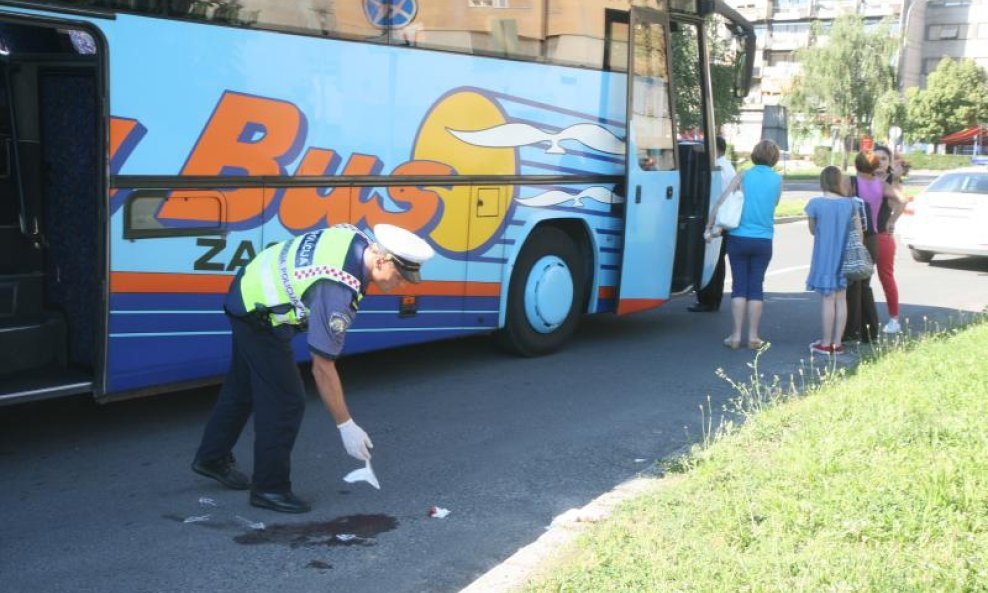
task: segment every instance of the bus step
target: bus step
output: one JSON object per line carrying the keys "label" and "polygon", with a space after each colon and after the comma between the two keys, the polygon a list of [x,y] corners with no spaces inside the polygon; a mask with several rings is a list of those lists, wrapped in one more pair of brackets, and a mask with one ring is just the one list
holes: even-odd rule
{"label": "bus step", "polygon": [[40,271],[29,273],[0,275],[0,326],[20,325],[41,322],[44,318],[43,302],[44,276]]}
{"label": "bus step", "polygon": [[53,364],[10,376],[0,376],[0,406],[17,403],[88,393],[92,392],[93,386],[92,378],[90,374],[81,370],[69,368],[64,368]]}
{"label": "bus step", "polygon": [[66,366],[66,325],[61,317],[52,315],[40,322],[27,323],[17,320],[0,324],[0,351],[6,354],[0,358],[0,376],[20,372],[53,364],[57,366]]}

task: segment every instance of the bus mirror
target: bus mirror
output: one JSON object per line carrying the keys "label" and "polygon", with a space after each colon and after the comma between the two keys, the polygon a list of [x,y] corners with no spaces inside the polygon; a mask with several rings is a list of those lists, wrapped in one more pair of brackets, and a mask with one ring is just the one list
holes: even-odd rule
{"label": "bus mirror", "polygon": [[738,98],[744,98],[748,93],[752,81],[756,48],[756,36],[754,28],[751,23],[735,9],[727,5],[724,0],[713,0],[713,11],[725,19],[724,23],[733,36],[735,43],[735,49],[734,74],[732,84],[733,94]]}
{"label": "bus mirror", "polygon": [[733,92],[735,97],[741,99],[747,95],[750,82],[746,78],[746,63],[748,58],[744,51],[738,51],[735,57],[733,83]]}
{"label": "bus mirror", "polygon": [[734,95],[738,98],[743,98],[747,96],[752,82],[754,66],[753,60],[756,49],[756,38],[754,32],[749,28],[739,28],[735,35],[737,50],[736,54],[733,87]]}

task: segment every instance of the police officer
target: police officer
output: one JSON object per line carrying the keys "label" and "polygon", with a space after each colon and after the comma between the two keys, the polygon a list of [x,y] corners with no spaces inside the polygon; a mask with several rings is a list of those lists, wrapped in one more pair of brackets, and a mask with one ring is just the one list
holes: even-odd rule
{"label": "police officer", "polygon": [[[232,328],[233,344],[231,365],[207,425],[191,469],[232,489],[251,489],[250,505],[290,513],[309,512],[310,505],[293,494],[290,479],[290,457],[306,404],[303,383],[294,358],[290,339],[299,332],[308,330],[308,346],[312,356],[312,369],[319,395],[337,424],[346,453],[362,461],[370,458],[371,439],[350,417],[335,364],[360,302],[370,282],[386,293],[407,283],[419,283],[421,265],[435,254],[432,248],[417,235],[393,225],[381,224],[374,227],[375,242],[352,225],[338,225],[268,247],[242,269],[231,286],[224,307]],[[254,473],[251,481],[239,470],[231,452],[251,412],[254,416]]]}

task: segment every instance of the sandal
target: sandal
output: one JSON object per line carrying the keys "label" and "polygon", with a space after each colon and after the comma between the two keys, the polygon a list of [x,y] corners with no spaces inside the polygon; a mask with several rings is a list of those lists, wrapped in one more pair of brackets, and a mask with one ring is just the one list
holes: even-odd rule
{"label": "sandal", "polygon": [[761,350],[767,343],[766,341],[759,339],[748,342],[748,348],[752,350]]}
{"label": "sandal", "polygon": [[734,350],[738,349],[740,346],[740,340],[732,340],[730,336],[723,340],[723,345],[728,348]]}

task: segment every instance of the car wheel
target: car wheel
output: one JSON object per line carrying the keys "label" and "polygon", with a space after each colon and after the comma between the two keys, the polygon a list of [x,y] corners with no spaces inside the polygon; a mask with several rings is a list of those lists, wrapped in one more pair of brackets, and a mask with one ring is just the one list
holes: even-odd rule
{"label": "car wheel", "polygon": [[923,263],[929,263],[933,259],[934,253],[930,251],[921,250],[910,248],[910,252],[913,259],[918,262]]}
{"label": "car wheel", "polygon": [[509,285],[505,327],[500,332],[500,341],[510,352],[529,357],[547,354],[556,350],[575,332],[586,301],[586,279],[577,245],[569,235],[560,229],[550,227],[537,230],[527,241],[515,264]]}

